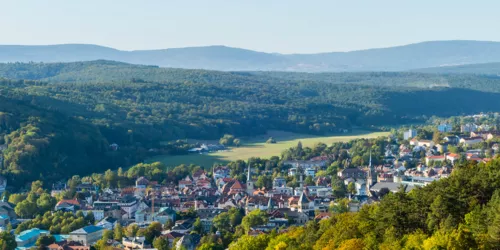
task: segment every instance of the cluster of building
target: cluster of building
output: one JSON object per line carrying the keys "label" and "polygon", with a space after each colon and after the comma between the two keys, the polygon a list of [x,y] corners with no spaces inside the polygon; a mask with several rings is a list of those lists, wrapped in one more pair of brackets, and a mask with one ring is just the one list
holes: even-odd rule
{"label": "cluster of building", "polygon": [[[215,167],[208,173],[201,169],[183,178],[174,184],[163,185],[140,176],[131,187],[100,190],[90,183],[83,183],[75,188],[81,199],[60,200],[54,208],[54,211],[93,213],[96,223],[74,231],[66,235],[57,235],[57,242],[51,245],[48,249],[87,249],[101,238],[105,229],[112,230],[118,225],[127,226],[134,223],[140,228],[148,227],[152,222],[159,222],[163,225],[170,224],[171,228],[163,230],[161,237],[167,239],[173,249],[195,249],[200,240],[200,234],[193,233],[195,218],[181,219],[177,216],[181,212],[194,210],[201,223],[203,231],[210,232],[213,228],[213,221],[216,216],[233,208],[243,210],[247,213],[257,209],[267,212],[268,222],[251,228],[250,235],[256,235],[266,233],[274,229],[278,230],[293,225],[302,225],[311,220],[319,220],[329,218],[329,207],[336,203],[340,197],[335,197],[332,188],[332,177],[318,177],[315,173],[326,168],[335,160],[335,156],[320,156],[307,160],[292,160],[283,162],[288,168],[284,175],[273,179],[272,188],[255,188],[256,172],[249,167],[245,170],[247,179],[243,181],[231,177],[231,169],[226,166]],[[461,145],[468,146],[500,136],[496,131],[470,131],[470,137],[447,136],[443,139],[444,143],[435,144],[432,140],[416,140],[417,131],[411,129],[404,133],[405,140],[409,140],[409,144],[388,143],[382,164],[376,166],[372,164],[371,152],[368,166],[352,167],[338,171],[337,176],[347,186],[355,188],[349,190],[349,211],[357,211],[363,204],[377,202],[381,196],[389,192],[409,191],[415,188],[449,176],[453,170],[453,164],[464,156],[467,160],[487,161],[478,150],[470,150],[462,154],[448,153],[447,146],[452,145]],[[110,243],[110,245],[126,249],[151,249],[151,242],[146,242],[144,237],[133,237]],[[19,247],[31,247],[38,237],[50,233],[36,228],[22,232],[15,237]],[[16,220],[12,204],[2,201],[0,205],[0,223],[6,224]],[[67,189],[65,184],[54,184],[51,194],[55,195]],[[297,177],[298,187],[287,186],[287,175]],[[304,178],[311,176],[315,185],[305,185]],[[446,123],[438,128],[444,132],[451,130]],[[218,150],[202,147],[201,151]],[[419,156],[421,151],[425,156],[425,162]],[[444,163],[436,166],[435,161]],[[497,144],[495,150],[500,150]]]}

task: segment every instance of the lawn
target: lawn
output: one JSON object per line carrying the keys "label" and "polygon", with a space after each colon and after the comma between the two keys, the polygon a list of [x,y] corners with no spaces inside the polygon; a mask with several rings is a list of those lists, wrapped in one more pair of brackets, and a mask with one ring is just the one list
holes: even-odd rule
{"label": "lawn", "polygon": [[[388,135],[388,132],[373,132],[358,130],[351,133],[343,135],[322,136],[318,136],[279,131],[271,131],[265,135],[249,138],[242,138],[243,145],[237,148],[233,148],[229,151],[225,152],[219,152],[207,154],[196,154],[173,156],[159,156],[148,159],[148,162],[154,162],[158,161],[162,162],[168,166],[177,166],[183,164],[194,164],[209,167],[216,163],[225,163],[239,159],[246,160],[252,157],[268,158],[272,156],[280,156],[282,151],[291,147],[296,146],[300,140],[304,146],[310,147],[319,142],[329,145],[335,142],[347,141],[359,138],[374,138]],[[277,140],[277,144],[266,144],[265,141],[271,136]]]}

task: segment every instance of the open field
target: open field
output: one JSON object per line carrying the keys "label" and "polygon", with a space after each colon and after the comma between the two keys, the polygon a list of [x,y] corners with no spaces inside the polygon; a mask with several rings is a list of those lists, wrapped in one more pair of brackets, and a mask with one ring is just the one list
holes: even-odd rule
{"label": "open field", "polygon": [[[354,132],[344,135],[322,136],[318,136],[279,131],[270,131],[265,135],[249,138],[242,138],[243,145],[238,148],[233,148],[229,151],[206,154],[196,154],[173,156],[159,156],[151,158],[146,162],[153,162],[158,161],[162,162],[168,166],[176,166],[182,164],[194,164],[204,166],[211,166],[215,163],[225,163],[239,159],[246,160],[251,157],[255,157],[268,158],[272,156],[280,156],[282,151],[296,145],[300,140],[304,146],[310,147],[319,142],[329,145],[335,142],[347,141],[359,138],[374,138],[388,135],[388,132],[372,132],[360,130],[355,130]],[[277,144],[266,144],[265,141],[271,136],[277,140]]]}

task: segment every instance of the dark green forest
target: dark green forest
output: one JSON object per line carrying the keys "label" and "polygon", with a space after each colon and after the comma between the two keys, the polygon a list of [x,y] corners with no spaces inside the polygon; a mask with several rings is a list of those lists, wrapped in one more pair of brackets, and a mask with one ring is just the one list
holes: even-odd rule
{"label": "dark green forest", "polygon": [[[318,74],[271,72],[225,72],[161,68],[106,61],[71,63],[18,63],[0,64],[0,98],[0,143],[8,146],[4,153],[3,173],[16,178],[24,178],[28,181],[36,179],[54,179],[82,172],[88,173],[128,166],[152,154],[183,154],[189,146],[182,139],[218,139],[227,133],[240,137],[262,134],[271,129],[313,134],[338,133],[346,129],[412,123],[426,120],[430,116],[450,116],[499,110],[500,104],[500,77],[472,75],[443,75],[416,73],[332,73]],[[108,146],[114,142],[120,146],[116,152]]]}

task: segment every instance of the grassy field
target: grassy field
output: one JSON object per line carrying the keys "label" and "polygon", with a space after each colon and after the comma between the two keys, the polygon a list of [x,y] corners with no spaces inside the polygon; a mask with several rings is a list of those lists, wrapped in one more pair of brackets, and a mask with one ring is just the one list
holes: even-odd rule
{"label": "grassy field", "polygon": [[[251,157],[255,157],[268,158],[272,156],[280,156],[282,151],[291,147],[296,146],[300,140],[304,146],[310,147],[319,142],[329,145],[335,142],[346,141],[359,138],[374,138],[388,135],[388,132],[371,132],[359,130],[344,135],[324,136],[318,136],[278,131],[271,131],[265,135],[249,138],[242,138],[243,145],[238,148],[232,148],[230,151],[207,154],[195,154],[175,156],[159,156],[151,158],[146,162],[154,162],[158,161],[162,162],[168,166],[177,166],[183,164],[194,164],[204,166],[211,166],[215,163],[225,163],[239,159],[246,160]],[[265,141],[271,136],[277,140],[277,144],[266,144]]]}

